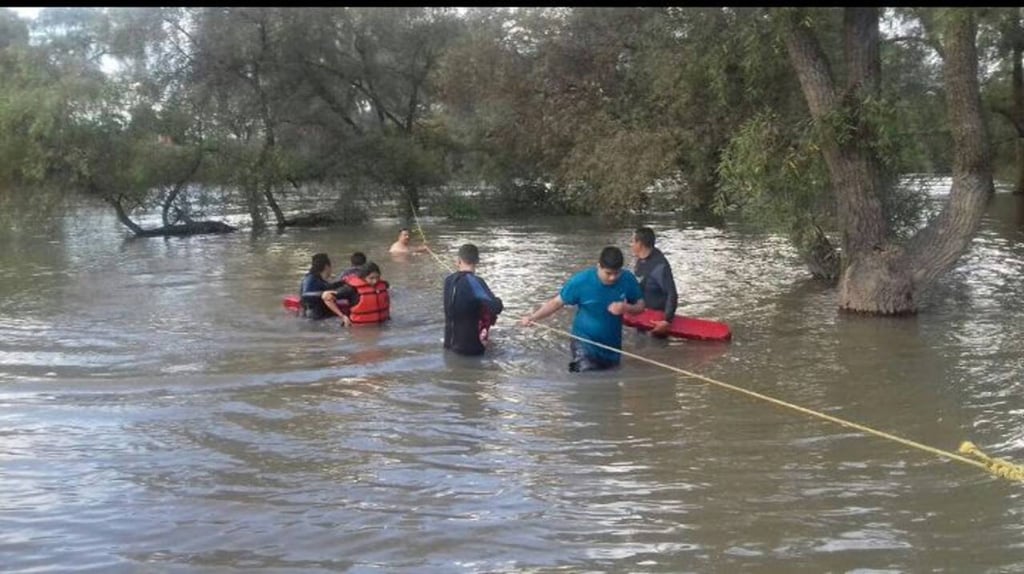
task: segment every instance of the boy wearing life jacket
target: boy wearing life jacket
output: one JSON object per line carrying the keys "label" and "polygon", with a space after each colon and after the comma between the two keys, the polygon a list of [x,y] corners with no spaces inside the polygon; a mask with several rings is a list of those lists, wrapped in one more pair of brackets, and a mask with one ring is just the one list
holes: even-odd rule
{"label": "boy wearing life jacket", "polygon": [[343,284],[337,291],[325,293],[325,302],[329,297],[332,301],[338,298],[349,300],[349,311],[348,315],[352,325],[373,325],[380,324],[390,319],[390,300],[387,282],[381,279],[381,270],[375,262],[368,262],[353,275],[346,276]]}
{"label": "boy wearing life jacket", "polygon": [[458,270],[445,278],[443,291],[445,323],[444,338],[444,348],[463,355],[480,355],[484,353],[486,340],[490,329],[503,309],[503,303],[489,288],[484,280],[474,273],[479,260],[478,248],[472,244],[464,244],[459,248],[457,263]]}
{"label": "boy wearing life jacket", "polygon": [[[631,272],[623,269],[624,259],[621,249],[609,246],[602,249],[597,266],[576,273],[563,285],[558,295],[547,301],[531,314],[521,319],[520,324],[525,326],[551,315],[567,305],[578,306],[572,327],[573,335],[616,349],[621,349],[622,339],[622,314],[627,313],[638,313],[644,310],[645,306],[639,283]],[[620,353],[573,339],[570,346],[572,357],[569,367],[570,372],[608,369],[617,366],[621,360]]]}

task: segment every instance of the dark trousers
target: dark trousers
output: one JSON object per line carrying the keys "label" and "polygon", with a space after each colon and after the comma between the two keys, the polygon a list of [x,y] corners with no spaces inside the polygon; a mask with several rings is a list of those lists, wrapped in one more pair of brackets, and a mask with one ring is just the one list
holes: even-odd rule
{"label": "dark trousers", "polygon": [[619,365],[615,362],[586,354],[584,346],[575,339],[570,342],[571,355],[573,360],[569,364],[569,372],[580,372],[611,369]]}

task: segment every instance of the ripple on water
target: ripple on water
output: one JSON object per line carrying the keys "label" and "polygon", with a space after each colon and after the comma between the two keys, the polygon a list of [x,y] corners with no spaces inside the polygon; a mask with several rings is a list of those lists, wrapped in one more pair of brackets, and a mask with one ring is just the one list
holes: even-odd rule
{"label": "ripple on water", "polygon": [[[423,220],[433,248],[448,261],[466,240],[482,247],[481,274],[506,304],[487,357],[472,359],[441,353],[440,270],[429,256],[394,262],[384,251],[396,229],[389,220],[341,229],[294,230],[278,235],[119,241],[120,231],[105,214],[67,227],[59,236],[21,240],[15,250],[0,255],[0,541],[6,569],[73,571],[512,571],[1015,571],[1024,569],[1021,496],[1016,489],[967,467],[627,359],[619,370],[583,376],[566,373],[569,346],[558,334],[514,326],[515,319],[551,296],[571,272],[593,264],[600,245],[625,245],[632,227],[579,219],[451,223]],[[839,315],[830,289],[808,279],[787,241],[738,226],[714,227],[664,218],[650,218],[680,286],[682,313],[728,321],[736,338],[729,344],[659,341],[627,331],[624,346],[653,359],[945,449],[969,438],[997,457],[1023,458],[1019,286],[1024,251],[1019,226],[1006,218],[1009,196],[998,196],[969,253],[925,298],[926,311],[913,319],[881,320]],[[395,319],[385,329],[343,330],[336,322],[306,323],[283,312],[279,297],[294,290],[312,252],[327,250],[336,261],[357,248],[379,262],[394,287]],[[548,321],[568,329],[570,311]]]}

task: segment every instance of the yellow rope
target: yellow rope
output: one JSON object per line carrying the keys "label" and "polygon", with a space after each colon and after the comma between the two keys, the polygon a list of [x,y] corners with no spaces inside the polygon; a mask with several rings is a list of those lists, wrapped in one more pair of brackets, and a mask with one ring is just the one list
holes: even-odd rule
{"label": "yellow rope", "polygon": [[753,391],[719,381],[632,353],[596,342],[553,327],[530,321],[531,324],[568,337],[600,347],[677,373],[692,378],[736,392],[750,396],[850,428],[878,436],[952,460],[980,468],[998,477],[1024,482],[1024,467],[999,459],[991,459],[969,442],[964,442],[960,448],[960,453],[973,455],[982,460],[976,460],[868,427],[864,425],[819,412]]}
{"label": "yellow rope", "polygon": [[974,456],[980,460],[988,472],[996,476],[1010,480],[1020,481],[1024,481],[1024,467],[1012,463],[1003,459],[991,458],[983,452],[975,445],[969,441],[964,441],[959,448],[960,453],[966,454]]}
{"label": "yellow rope", "polygon": [[443,262],[440,258],[429,246],[417,216],[415,207],[410,201],[410,206],[412,214],[413,215],[417,230],[421,238],[422,243],[428,252],[434,257],[435,261],[449,272],[453,272],[454,270],[451,266]]}
{"label": "yellow rope", "polygon": [[[566,331],[538,323],[530,320],[530,324],[640,361],[660,367],[673,372],[796,411],[840,425],[883,438],[942,457],[979,468],[997,477],[1015,481],[1024,482],[1024,466],[1014,464],[1003,459],[989,457],[968,440],[960,444],[959,454],[940,449],[840,418],[797,405],[766,395],[688,371],[620,349],[609,346],[578,336]],[[425,246],[427,242],[414,209],[412,209],[418,231]],[[426,247],[440,265],[449,269],[433,251]],[[974,460],[962,455],[975,456]]]}

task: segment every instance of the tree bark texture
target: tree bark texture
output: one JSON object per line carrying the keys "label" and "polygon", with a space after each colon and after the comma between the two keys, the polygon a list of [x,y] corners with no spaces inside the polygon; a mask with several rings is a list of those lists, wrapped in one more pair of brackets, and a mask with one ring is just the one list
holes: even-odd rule
{"label": "tree bark texture", "polygon": [[953,182],[949,198],[941,213],[916,235],[912,243],[912,265],[915,283],[928,284],[954,265],[967,248],[981,221],[985,208],[994,188],[991,170],[989,145],[981,110],[980,88],[977,79],[978,62],[975,45],[976,24],[971,11],[958,9],[951,15],[944,34],[946,57],[944,74],[947,91],[948,110],[954,143]]}
{"label": "tree bark texture", "polygon": [[951,10],[943,36],[948,107],[954,138],[954,174],[950,197],[941,212],[904,247],[890,242],[889,224],[882,206],[881,162],[869,145],[875,134],[859,116],[864,98],[878,95],[880,80],[878,8],[845,8],[844,13],[844,54],[847,73],[844,92],[839,94],[827,59],[811,28],[805,24],[800,11],[790,12],[785,35],[787,50],[814,120],[832,125],[848,122],[853,134],[842,139],[827,138],[821,149],[828,168],[842,235],[843,260],[839,288],[839,308],[844,310],[882,314],[903,314],[916,312],[919,292],[954,265],[968,247],[982,217],[992,185],[989,151],[981,111],[975,43],[975,23],[969,10]]}
{"label": "tree bark texture", "polygon": [[1017,136],[1015,151],[1017,174],[1013,194],[1024,194],[1024,31],[1021,27],[1019,15],[1019,9],[1015,9],[1017,13],[1013,26],[1012,53],[1012,117]]}

